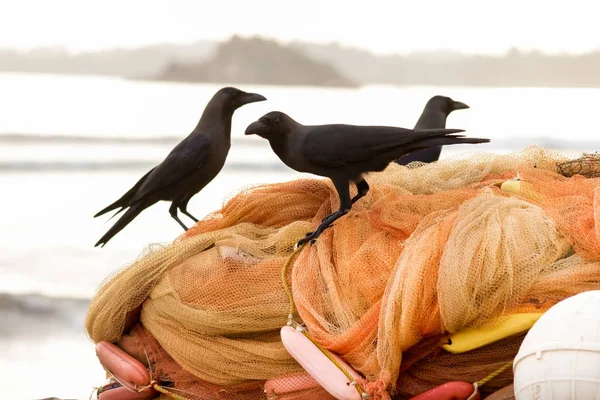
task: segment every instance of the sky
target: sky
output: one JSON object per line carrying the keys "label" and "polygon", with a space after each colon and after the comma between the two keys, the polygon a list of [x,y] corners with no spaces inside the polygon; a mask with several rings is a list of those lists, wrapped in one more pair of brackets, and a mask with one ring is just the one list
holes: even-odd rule
{"label": "sky", "polygon": [[234,34],[245,36],[258,35],[274,38],[284,43],[294,40],[310,41],[320,43],[338,42],[344,45],[366,49],[378,54],[405,53],[416,51],[453,50],[474,54],[502,54],[512,47],[528,50],[536,49],[548,53],[581,53],[600,49],[600,0],[506,0],[500,1],[470,0],[424,0],[398,1],[307,0],[288,2],[281,0],[77,0],[0,0],[0,47],[27,49],[39,46],[61,45],[74,52],[121,47],[134,47],[165,42],[188,43],[198,40],[224,40]]}

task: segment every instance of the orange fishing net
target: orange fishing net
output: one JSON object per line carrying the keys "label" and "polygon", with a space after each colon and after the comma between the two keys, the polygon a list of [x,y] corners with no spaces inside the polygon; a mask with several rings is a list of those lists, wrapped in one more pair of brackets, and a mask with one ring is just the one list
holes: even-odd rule
{"label": "orange fishing net", "polygon": [[[372,189],[311,246],[305,246],[295,260],[288,277],[299,317],[315,340],[344,359],[365,377],[365,388],[375,398],[412,396],[451,380],[480,380],[513,358],[523,337],[517,336],[462,354],[449,354],[439,347],[442,335],[485,323],[496,317],[531,310],[544,311],[557,302],[581,291],[600,289],[600,179],[560,175],[558,166],[577,156],[534,147],[510,155],[472,154],[446,159],[430,165],[390,166],[383,172],[366,176]],[[94,341],[120,342],[121,347],[152,367],[155,374],[191,399],[265,399],[264,381],[285,375],[295,376],[303,370],[282,346],[278,330],[286,324],[289,301],[281,284],[281,268],[293,249],[293,245],[340,204],[333,186],[328,179],[303,179],[247,189],[229,199],[221,209],[205,218],[170,245],[152,247],[136,261],[107,278],[92,301],[86,321],[87,332]],[[510,368],[487,385],[483,392],[498,389],[512,383]],[[500,183],[518,176],[522,182],[520,195],[501,190]],[[129,333],[126,315],[142,305],[139,321]],[[309,398],[328,398],[321,388],[313,388]]]}

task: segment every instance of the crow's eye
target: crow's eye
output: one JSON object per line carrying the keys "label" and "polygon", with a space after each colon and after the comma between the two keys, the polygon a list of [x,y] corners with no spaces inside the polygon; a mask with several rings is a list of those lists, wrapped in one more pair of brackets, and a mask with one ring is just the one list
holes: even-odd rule
{"label": "crow's eye", "polygon": [[278,125],[280,122],[279,118],[277,118],[272,122],[276,125]]}

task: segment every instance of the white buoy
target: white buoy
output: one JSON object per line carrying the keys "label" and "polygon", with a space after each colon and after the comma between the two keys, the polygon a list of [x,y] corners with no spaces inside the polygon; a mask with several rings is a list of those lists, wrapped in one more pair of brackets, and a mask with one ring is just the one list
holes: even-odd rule
{"label": "white buoy", "polygon": [[519,400],[571,399],[582,400],[600,400],[600,289],[580,293],[564,300],[551,307],[530,329],[522,343],[513,363],[515,398]]}

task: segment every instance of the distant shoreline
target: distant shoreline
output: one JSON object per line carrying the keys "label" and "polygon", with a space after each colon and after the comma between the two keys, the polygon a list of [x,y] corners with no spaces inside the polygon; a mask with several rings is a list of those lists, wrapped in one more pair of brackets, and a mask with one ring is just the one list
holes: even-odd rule
{"label": "distant shoreline", "polygon": [[510,87],[533,88],[600,88],[600,51],[576,55],[529,52],[512,49],[502,56],[490,55],[470,55],[447,51],[389,55],[375,55],[369,51],[332,44],[323,45],[304,42],[293,42],[285,46],[269,39],[255,38],[243,39],[235,36],[224,42],[204,41],[188,44],[161,44],[150,46],[72,54],[61,48],[39,48],[24,52],[6,48],[0,49],[0,72],[37,73],[119,77],[125,79],[161,82],[198,83],[212,83],[331,87],[357,87],[376,84],[404,87],[408,86],[485,87],[505,88]]}

